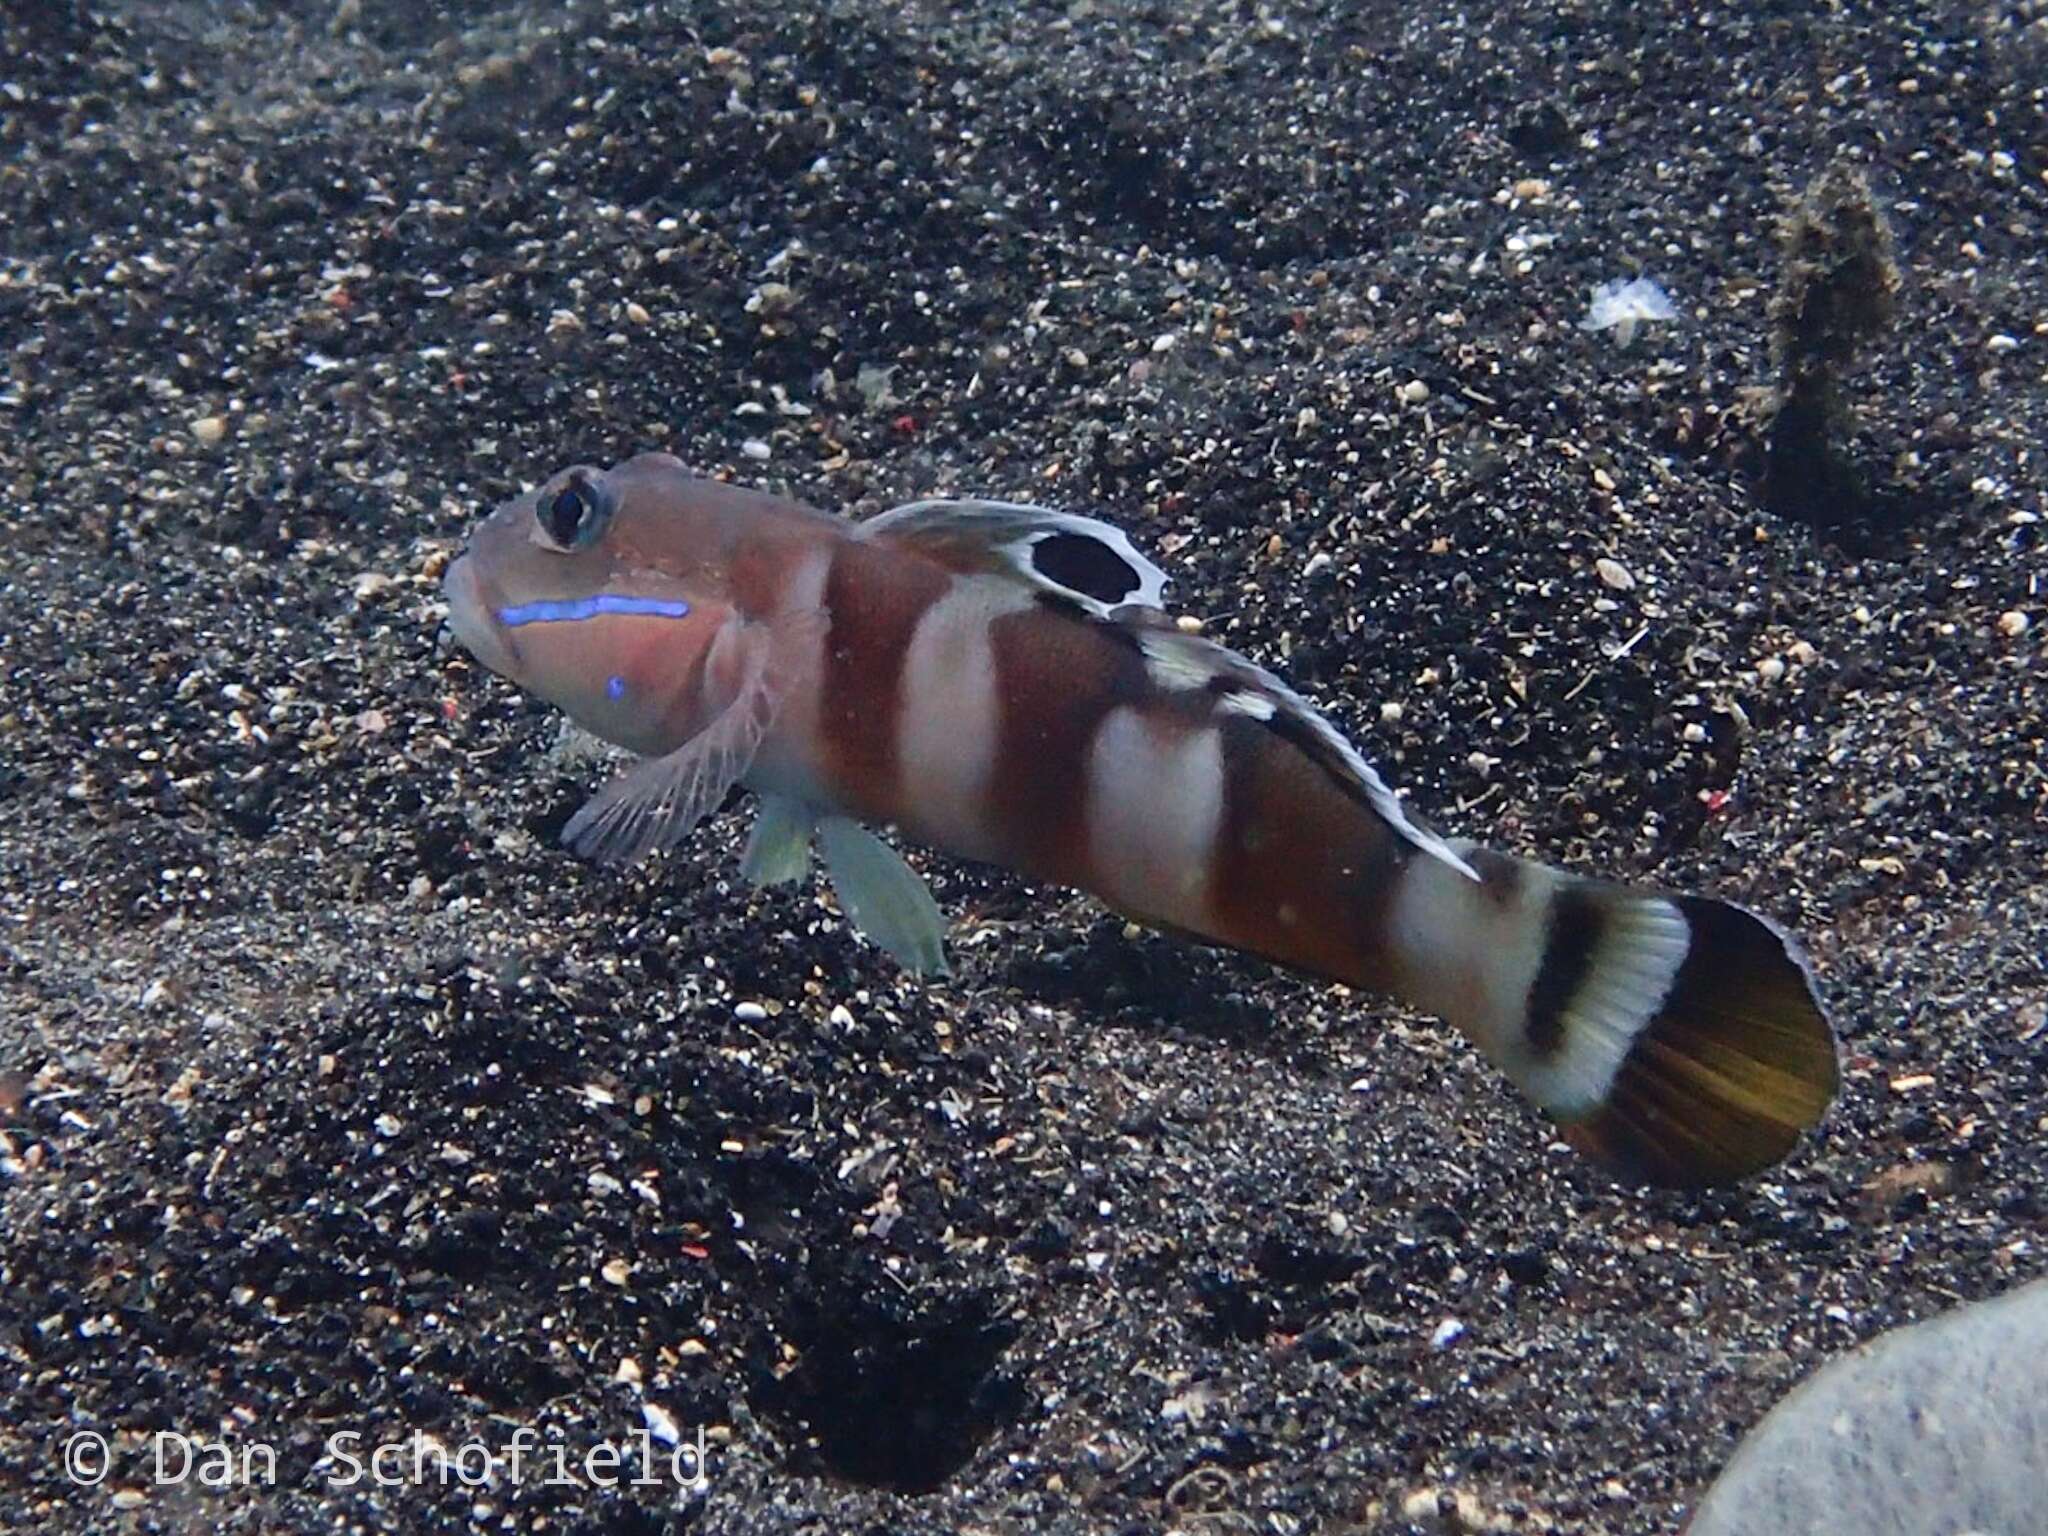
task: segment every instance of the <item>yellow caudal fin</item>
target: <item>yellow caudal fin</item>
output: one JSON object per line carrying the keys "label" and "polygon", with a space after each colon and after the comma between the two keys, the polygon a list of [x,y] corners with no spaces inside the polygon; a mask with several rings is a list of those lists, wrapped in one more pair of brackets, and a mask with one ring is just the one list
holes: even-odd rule
{"label": "yellow caudal fin", "polygon": [[[1559,1122],[1565,1140],[1616,1171],[1654,1184],[1691,1187],[1734,1181],[1775,1164],[1821,1119],[1839,1088],[1837,1047],[1807,968],[1786,939],[1764,920],[1741,908],[1705,897],[1649,898],[1678,911],[1687,926],[1687,951],[1663,999],[1639,1026],[1605,1094],[1595,1107]],[[1598,976],[1590,975],[1583,1013],[1596,1008]]]}
{"label": "yellow caudal fin", "polygon": [[1697,1187],[1739,1180],[1778,1162],[1819,1122],[1836,1093],[1839,1073],[1835,1041],[1806,965],[1785,935],[1758,915],[1715,899],[1650,893],[1581,878],[1460,843],[1479,880],[1415,863],[1409,867],[1393,909],[1393,936],[1412,999],[1456,1023],[1553,1120],[1569,1143],[1623,1176],[1666,1186]]}

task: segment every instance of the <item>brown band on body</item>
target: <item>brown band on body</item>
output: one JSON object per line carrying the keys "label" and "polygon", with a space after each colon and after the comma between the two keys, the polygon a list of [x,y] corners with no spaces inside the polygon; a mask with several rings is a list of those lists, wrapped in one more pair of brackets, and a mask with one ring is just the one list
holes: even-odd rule
{"label": "brown band on body", "polygon": [[842,785],[853,804],[894,805],[900,797],[898,750],[901,691],[907,655],[919,623],[950,587],[952,578],[934,563],[852,539],[834,545],[823,598],[831,627],[825,639],[818,711],[819,748],[827,781]]}
{"label": "brown band on body", "polygon": [[1358,985],[1384,987],[1388,978],[1388,907],[1409,855],[1409,844],[1332,777],[1324,764],[1262,721],[1227,713],[1221,717],[1225,782],[1223,822],[1211,873],[1210,902],[1221,941],[1284,963]]}
{"label": "brown band on body", "polygon": [[990,632],[1001,709],[999,742],[988,790],[987,816],[1012,864],[1029,877],[1093,888],[1089,852],[1088,761],[1097,731],[1113,708],[1142,701],[1148,689],[1142,656],[1124,633],[1111,626],[1076,617],[1068,605],[1043,603],[996,618]]}

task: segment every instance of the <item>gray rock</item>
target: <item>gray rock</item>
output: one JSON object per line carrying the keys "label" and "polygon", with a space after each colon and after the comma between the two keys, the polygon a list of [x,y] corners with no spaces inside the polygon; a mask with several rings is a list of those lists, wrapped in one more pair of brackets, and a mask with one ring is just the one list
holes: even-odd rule
{"label": "gray rock", "polygon": [[2048,1529],[2048,1279],[1914,1326],[1893,1330],[1822,1368],[1773,1409],[1746,1439],[1687,1527],[1690,1536],[1800,1536],[1820,1530],[1855,1531],[1861,1536],[2030,1536]]}

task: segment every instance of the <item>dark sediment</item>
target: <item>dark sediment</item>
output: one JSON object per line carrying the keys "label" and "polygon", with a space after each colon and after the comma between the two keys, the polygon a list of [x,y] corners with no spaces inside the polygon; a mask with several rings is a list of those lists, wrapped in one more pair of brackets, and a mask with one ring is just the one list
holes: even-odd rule
{"label": "dark sediment", "polygon": [[[1866,1335],[2040,1274],[2048,1132],[2041,444],[2048,442],[2045,40],[2026,6],[1854,7],[1828,14],[1410,6],[899,8],[307,4],[18,7],[0,22],[0,742],[1,1528],[186,1530],[1390,1530],[1497,1519],[1505,1530],[1668,1532],[1765,1407],[1817,1361]],[[1846,1091],[1825,1132],[1768,1182],[1696,1199],[1625,1190],[1561,1152],[1505,1087],[1431,1022],[1122,926],[1088,900],[929,860],[956,928],[954,981],[920,989],[846,934],[816,892],[746,892],[730,816],[663,865],[617,876],[567,858],[551,839],[604,768],[548,756],[555,723],[440,641],[435,572],[482,507],[557,467],[652,447],[857,513],[948,490],[1103,510],[1163,559],[1179,606],[1319,700],[1439,825],[1558,863],[1746,900],[1804,934],[1845,1037]],[[1900,321],[1857,363],[1851,454],[1896,515],[1852,538],[1760,510],[1743,405],[1767,384],[1778,214],[1843,151],[1862,161],[1897,237]],[[716,1437],[709,1493],[677,1510],[662,1488],[334,1489],[315,1465],[327,1435],[504,1443],[515,1425],[581,1451],[641,1429],[644,1402]],[[277,1487],[143,1489],[135,1440],[159,1429],[277,1446]],[[1576,326],[1594,284],[1645,269],[1681,306],[1625,350]],[[80,1427],[125,1432],[106,1486],[72,1487],[58,1453]]]}

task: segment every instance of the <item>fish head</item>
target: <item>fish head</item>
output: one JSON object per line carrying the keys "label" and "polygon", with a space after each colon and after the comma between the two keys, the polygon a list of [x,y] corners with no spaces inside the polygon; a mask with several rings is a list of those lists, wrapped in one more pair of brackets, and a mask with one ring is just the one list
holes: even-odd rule
{"label": "fish head", "polygon": [[648,454],[608,469],[573,465],[496,508],[474,530],[443,578],[451,628],[458,641],[484,666],[569,713],[579,724],[611,742],[642,752],[666,751],[679,731],[675,705],[732,611],[723,568],[729,535],[716,506],[688,494],[695,482],[667,455]]}

